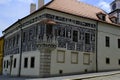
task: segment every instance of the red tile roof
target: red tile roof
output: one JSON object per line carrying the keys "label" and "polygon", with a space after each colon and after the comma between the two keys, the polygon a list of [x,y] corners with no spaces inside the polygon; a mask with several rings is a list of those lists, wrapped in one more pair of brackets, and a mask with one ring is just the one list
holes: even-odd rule
{"label": "red tile roof", "polygon": [[[98,16],[97,18],[97,13],[101,13],[106,14],[106,21],[102,21],[103,22],[118,26],[120,26],[120,24],[116,24],[111,22],[110,17],[106,12],[99,8],[88,4],[82,2],[77,0],[53,0],[51,1],[47,4],[45,5],[41,8],[31,14],[30,14],[27,16],[19,20],[22,20],[30,16],[43,9],[47,8],[62,12],[78,16],[87,18],[95,20],[97,20],[101,21],[102,20],[99,20]],[[15,23],[3,31],[3,32],[7,30],[13,26],[14,25],[18,23],[20,21],[16,21]]]}
{"label": "red tile roof", "polygon": [[68,13],[79,16],[81,16],[92,19],[99,20],[99,19],[96,15],[97,13],[101,13],[106,14],[106,22],[111,23],[112,23],[110,19],[109,20],[109,16],[106,12],[99,8],[88,4],[82,2],[77,0],[53,0],[50,4],[46,6],[48,8],[63,12]]}

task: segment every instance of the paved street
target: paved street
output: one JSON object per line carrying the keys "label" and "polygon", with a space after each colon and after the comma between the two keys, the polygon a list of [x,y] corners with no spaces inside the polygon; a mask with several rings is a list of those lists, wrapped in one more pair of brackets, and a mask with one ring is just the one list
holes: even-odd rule
{"label": "paved street", "polygon": [[79,75],[65,76],[58,77],[44,78],[32,78],[18,77],[14,77],[4,76],[0,76],[0,80],[72,80],[76,79],[79,80],[120,80],[120,71],[112,71],[110,72],[103,72],[97,73],[83,74]]}
{"label": "paved street", "polygon": [[0,80],[27,80],[29,78],[24,78],[20,77],[22,78],[18,77],[12,77],[0,75]]}

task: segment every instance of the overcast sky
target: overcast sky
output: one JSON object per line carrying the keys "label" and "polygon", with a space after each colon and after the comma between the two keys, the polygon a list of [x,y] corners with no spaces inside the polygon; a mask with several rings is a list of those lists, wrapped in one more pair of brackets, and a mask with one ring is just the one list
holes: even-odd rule
{"label": "overcast sky", "polygon": [[[19,19],[23,18],[24,17],[29,14],[30,6],[29,7],[30,3],[36,3],[36,5],[38,0],[0,0],[0,11],[1,9],[0,14],[0,36],[2,36],[2,31],[11,25]],[[110,8],[109,4],[114,0],[79,0],[86,3],[91,4],[95,6],[99,7],[107,12],[110,12]],[[51,0],[45,0],[45,3],[49,2]]]}

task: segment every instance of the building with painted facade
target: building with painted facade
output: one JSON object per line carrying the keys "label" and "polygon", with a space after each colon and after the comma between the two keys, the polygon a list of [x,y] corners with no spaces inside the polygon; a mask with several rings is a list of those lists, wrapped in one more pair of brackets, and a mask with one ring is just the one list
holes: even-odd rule
{"label": "building with painted facade", "polygon": [[4,38],[2,37],[0,37],[0,74],[2,74],[2,70],[3,64],[2,66],[3,62],[3,55],[4,43]]}
{"label": "building with painted facade", "polygon": [[[120,30],[119,19],[118,15],[113,15],[118,13],[120,7],[115,7],[115,8],[111,13],[107,13],[101,9],[85,3],[75,0],[53,0],[48,3],[44,5],[43,6],[44,0],[39,0],[39,9],[35,11],[32,11],[36,8],[34,4],[32,4],[32,9],[31,14],[17,21],[12,25],[5,30],[3,31],[5,38],[4,36],[5,41],[4,48],[4,59],[3,74],[6,74],[15,76],[19,75],[20,76],[37,76],[41,77],[48,76],[59,75],[74,74],[91,72],[104,71],[115,70],[119,70],[120,68]],[[120,0],[115,0],[115,1],[111,3],[112,7],[115,3],[115,6],[119,6]],[[76,6],[71,6],[71,5],[75,5]]]}

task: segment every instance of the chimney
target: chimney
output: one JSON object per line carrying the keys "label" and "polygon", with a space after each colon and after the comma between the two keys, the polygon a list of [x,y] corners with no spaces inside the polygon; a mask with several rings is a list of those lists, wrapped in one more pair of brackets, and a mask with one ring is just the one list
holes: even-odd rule
{"label": "chimney", "polygon": [[35,3],[31,3],[30,6],[30,14],[36,11],[36,4]]}
{"label": "chimney", "polygon": [[44,7],[44,0],[38,0],[38,9],[42,7],[43,5]]}

